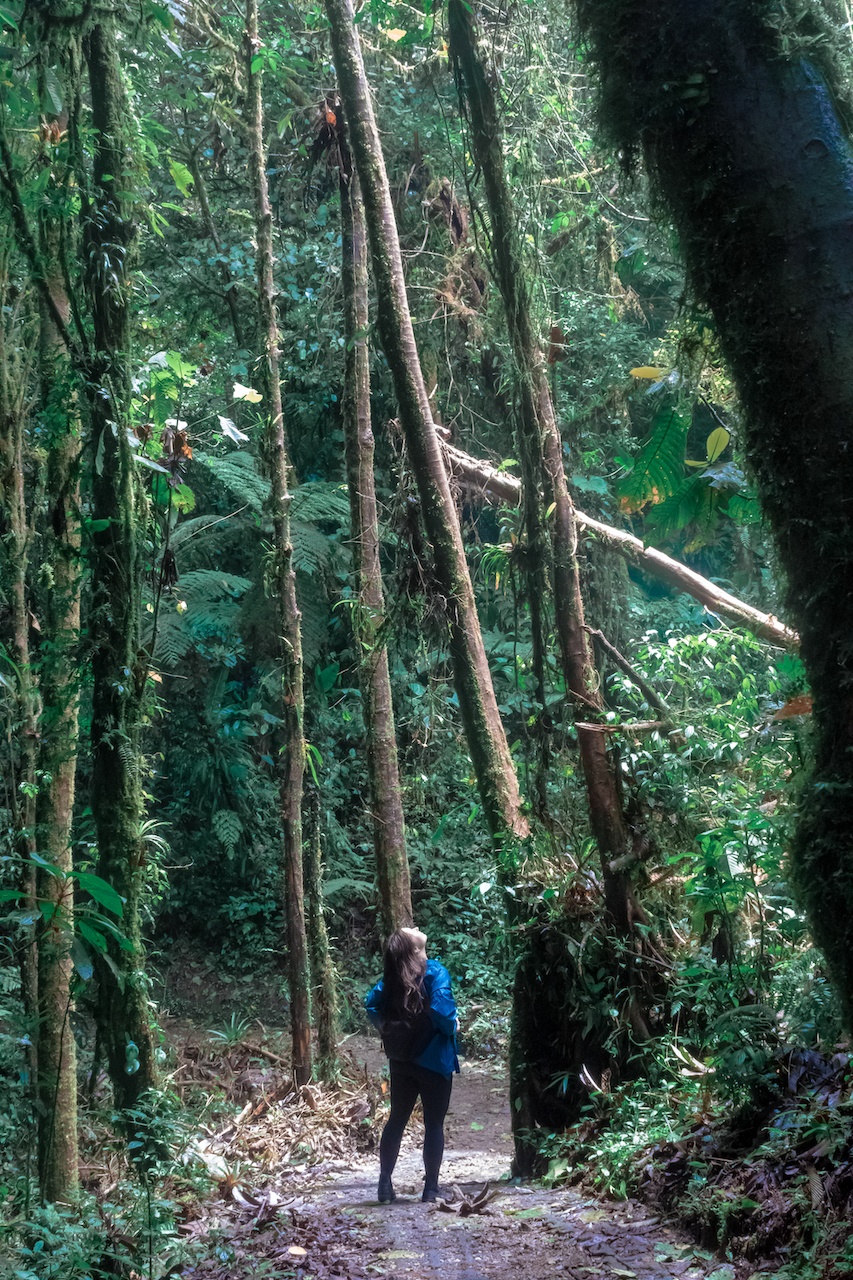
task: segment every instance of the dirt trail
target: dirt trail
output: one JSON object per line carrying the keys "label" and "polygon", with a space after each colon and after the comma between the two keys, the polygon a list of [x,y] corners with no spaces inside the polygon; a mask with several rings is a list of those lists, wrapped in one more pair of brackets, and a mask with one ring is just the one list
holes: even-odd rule
{"label": "dirt trail", "polygon": [[[708,1256],[638,1204],[605,1202],[566,1189],[552,1190],[508,1183],[512,1150],[506,1076],[500,1065],[465,1063],[455,1086],[446,1128],[447,1144],[441,1179],[442,1190],[455,1184],[467,1194],[489,1182],[500,1187],[486,1214],[464,1218],[420,1202],[423,1174],[419,1145],[423,1132],[415,1119],[408,1129],[394,1179],[398,1200],[393,1206],[376,1204],[377,1154],[359,1155],[327,1172],[274,1170],[271,1186],[284,1198],[280,1210],[237,1223],[238,1211],[221,1211],[214,1228],[231,1240],[227,1256],[220,1251],[182,1274],[212,1280],[259,1275],[302,1280],[365,1277],[405,1277],[409,1280],[540,1280],[554,1276],[577,1280],[731,1280],[751,1274]],[[358,1036],[346,1046],[370,1072],[378,1072],[383,1061],[377,1042]]]}
{"label": "dirt trail", "polygon": [[[311,1199],[318,1210],[355,1217],[361,1225],[362,1261],[372,1275],[409,1277],[413,1280],[542,1280],[555,1275],[576,1280],[615,1277],[625,1280],[734,1280],[734,1267],[712,1260],[638,1204],[605,1203],[565,1189],[555,1191],[503,1183],[487,1214],[462,1218],[419,1201],[424,1177],[419,1146],[422,1130],[410,1125],[393,1179],[399,1200],[392,1206],[376,1204],[377,1156],[360,1159],[357,1167],[315,1191]],[[465,1062],[456,1080],[445,1130],[447,1143],[440,1185],[448,1190],[455,1184],[466,1194],[508,1178],[512,1149],[506,1072],[500,1065]],[[382,1063],[378,1047],[359,1037],[355,1054],[373,1071]]]}

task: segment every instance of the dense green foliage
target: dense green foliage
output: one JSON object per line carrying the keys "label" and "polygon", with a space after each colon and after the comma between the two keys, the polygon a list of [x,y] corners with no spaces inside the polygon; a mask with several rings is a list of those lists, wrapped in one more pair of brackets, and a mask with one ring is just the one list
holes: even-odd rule
{"label": "dense green foliage", "polygon": [[[824,1124],[828,1140],[814,1160],[825,1170],[844,1148],[847,1098],[786,1097],[791,1054],[833,1055],[842,1014],[788,878],[792,830],[813,753],[807,673],[799,658],[730,628],[586,539],[579,547],[588,615],[666,705],[667,715],[602,651],[597,655],[609,738],[634,842],[629,865],[644,916],[632,938],[617,938],[607,917],[549,599],[543,604],[547,685],[540,699],[533,667],[529,559],[521,513],[459,489],[462,525],[494,686],[533,831],[511,871],[497,868],[462,730],[448,649],[448,602],[439,595],[384,359],[372,351],[372,403],[389,655],[415,916],[457,982],[467,1051],[504,1052],[514,966],[528,985],[526,1053],[535,1086],[541,1171],[559,1182],[594,1164],[596,1185],[624,1197],[652,1147],[723,1123],[774,1161]],[[162,1014],[197,1022],[239,1043],[253,1020],[286,1026],[277,748],[278,695],[262,368],[255,299],[253,221],[244,116],[243,22],[238,9],[148,0],[118,13],[132,207],[128,437],[138,485],[140,648],[143,923],[150,994]],[[502,96],[506,160],[573,493],[584,512],[640,535],[754,605],[780,612],[785,586],[747,467],[744,415],[707,301],[688,294],[680,238],[650,200],[642,171],[630,180],[598,139],[589,55],[566,34],[566,7],[550,3],[485,17]],[[341,415],[344,356],[335,99],[328,32],[320,7],[264,4],[258,66],[264,73],[285,423],[295,476],[290,514],[305,667],[306,783],[318,795],[326,914],[342,992],[342,1025],[360,1030],[362,989],[377,970],[379,934]],[[22,798],[46,786],[42,773],[26,774],[27,714],[14,643],[13,530],[4,510],[0,570],[0,1207],[24,1253],[23,1280],[105,1272],[104,1210],[132,1260],[157,1269],[157,1239],[171,1239],[178,1200],[200,1192],[179,1162],[193,1126],[168,1085],[130,1118],[131,1153],[113,1202],[83,1194],[78,1209],[35,1208],[33,1102],[27,1048],[36,1035],[17,970],[29,943],[48,927],[73,934],[72,1020],[84,1074],[95,1068],[81,1123],[84,1144],[111,1143],[92,1020],[99,957],[124,945],[122,901],[100,875],[90,798],[92,686],[89,640],[78,641],[83,719],[70,873],[56,873],[76,900],[76,922],[24,895],[40,841],[21,851]],[[505,323],[490,272],[492,246],[437,10],[370,0],[358,18],[380,119],[420,353],[434,414],[460,448],[512,472],[516,377]],[[44,466],[56,439],[55,405],[39,384],[40,265],[20,230],[58,221],[73,343],[94,341],[83,289],[93,139],[91,109],[80,73],[80,18],[0,3],[4,205],[0,218],[0,366],[21,404],[29,555],[26,604],[35,683],[50,664],[52,637],[40,628],[53,582],[43,563],[50,521]],[[841,99],[848,65],[830,6],[788,6],[771,39],[830,52]],[[604,71],[602,92],[611,136],[633,156],[650,121],[627,82]],[[706,1169],[678,1188],[694,1221],[712,1225],[723,1243],[749,1231],[715,1206]],[[85,434],[82,508],[83,615],[92,610],[93,476],[100,475],[92,438]],[[62,386],[89,426],[85,379],[77,368]],[[813,903],[826,889],[805,859],[800,886]],[[680,86],[683,100],[701,106],[703,76]],[[665,36],[641,60],[674,56]],[[171,1066],[173,1045],[163,1036],[157,1057]],[[654,1040],[638,1034],[640,1004]],[[0,431],[13,429],[6,395]]]}

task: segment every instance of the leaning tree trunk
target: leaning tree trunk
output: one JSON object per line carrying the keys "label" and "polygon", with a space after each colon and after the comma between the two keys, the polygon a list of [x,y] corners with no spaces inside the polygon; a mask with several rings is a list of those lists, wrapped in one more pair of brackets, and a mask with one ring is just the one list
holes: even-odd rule
{"label": "leaning tree trunk", "polygon": [[132,181],[126,155],[127,105],[113,22],[106,17],[94,25],[83,43],[90,85],[93,142],[92,205],[84,208],[86,280],[93,321],[94,350],[90,375],[89,409],[91,426],[92,502],[90,642],[92,647],[92,804],[98,844],[99,873],[125,899],[122,927],[130,949],[117,947],[110,938],[108,958],[97,956],[99,1036],[105,1051],[117,1108],[131,1108],[156,1079],[140,916],[144,880],[141,823],[143,810],[140,751],[141,706],[147,670],[141,654],[139,634],[142,569],[142,533],[139,520],[140,497],[127,430],[130,396],[128,259],[134,234],[127,196]]}
{"label": "leaning tree trunk", "polygon": [[[67,874],[73,870],[71,839],[78,741],[81,561],[79,469],[81,446],[77,388],[65,345],[54,323],[52,312],[42,301],[40,323],[41,398],[47,433],[47,516],[44,535],[43,564],[49,567],[52,584],[43,621],[40,670],[42,700],[40,766],[44,780],[39,792],[37,811],[40,852]],[[38,955],[40,1028],[38,1073],[39,1117],[38,1165],[41,1194],[46,1201],[67,1200],[76,1193],[78,1178],[76,1048],[70,1020],[73,967],[70,951],[73,932],[73,882],[41,871],[38,880],[39,900],[52,905],[54,917],[46,923]],[[57,220],[44,215],[41,225],[41,256],[46,268],[46,281],[60,315],[67,323],[70,311],[60,258],[60,229]]]}
{"label": "leaning tree trunk", "polygon": [[293,1068],[298,1084],[307,1083],[312,1073],[309,995],[309,967],[306,932],[302,853],[302,798],[305,755],[303,673],[300,615],[297,602],[290,529],[289,459],[283,418],[279,366],[279,337],[273,267],[272,212],[269,200],[260,71],[251,69],[260,47],[257,0],[248,0],[245,39],[248,103],[247,126],[251,174],[256,210],[256,260],[260,336],[263,343],[268,414],[265,453],[271,481],[271,510],[273,526],[273,564],[271,573],[280,635],[281,686],[281,728],[279,738],[280,806],[283,840],[283,861]]}
{"label": "leaning tree trunk", "polygon": [[778,7],[767,0],[607,0],[575,0],[601,75],[604,121],[627,157],[641,150],[655,188],[675,224],[695,292],[710,307],[746,411],[745,447],[780,551],[792,621],[800,631],[801,651],[814,695],[816,767],[803,796],[791,861],[815,938],[825,952],[849,1025],[853,1029],[853,449],[853,156],[836,113],[832,94],[815,66],[779,46]]}
{"label": "leaning tree trunk", "polygon": [[386,938],[396,929],[413,924],[412,903],[387,647],[385,638],[386,618],[380,562],[380,542],[374,471],[374,440],[371,422],[369,355],[367,332],[369,327],[367,246],[363,207],[357,175],[349,164],[349,175],[341,169],[342,248],[345,340],[346,350],[342,407],[351,515],[351,542],[357,587],[357,599],[354,626],[362,688],[369,778],[373,811],[374,843],[382,929]]}
{"label": "leaning tree trunk", "polygon": [[487,823],[497,844],[505,847],[528,834],[528,824],[522,810],[515,770],[495,698],[457,514],[444,466],[419,360],[408,305],[400,246],[386,170],[356,29],[352,0],[326,0],[334,60],[363,197],[377,296],[379,334],[392,375],[409,459],[419,490],[424,523],[432,545],[436,571],[447,604],[451,654],[462,719]]}
{"label": "leaning tree trunk", "polygon": [[[577,524],[563,464],[563,445],[554,410],[545,358],[534,332],[525,270],[505,166],[495,93],[477,50],[472,8],[461,0],[449,0],[450,51],[469,116],[473,157],[482,174],[489,212],[493,268],[503,301],[520,383],[519,452],[529,506],[542,478],[554,513],[551,520],[552,568],[556,625],[565,682],[577,710],[594,713],[603,709],[597,671],[586,631],[577,556]],[[630,843],[613,765],[608,756],[605,735],[578,725],[577,730],[592,827],[599,850],[607,909],[618,931],[626,935],[640,914],[627,875],[611,870],[611,861],[625,856]],[[541,545],[533,549],[541,556]]]}

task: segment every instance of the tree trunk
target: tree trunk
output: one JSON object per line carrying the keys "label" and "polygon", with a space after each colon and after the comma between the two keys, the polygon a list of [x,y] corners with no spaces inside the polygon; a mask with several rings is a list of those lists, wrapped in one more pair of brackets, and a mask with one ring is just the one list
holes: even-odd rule
{"label": "tree trunk", "polygon": [[[709,580],[657,549],[645,546],[641,540],[629,532],[610,526],[575,509],[575,517],[579,532],[589,535],[607,549],[616,552],[641,571],[698,601],[710,612],[770,643],[789,650],[797,650],[800,643],[798,634],[776,618],[733,596]],[[443,449],[448,467],[454,478],[489,502],[517,506],[522,502],[523,486],[518,478],[445,443]]]}
{"label": "tree trunk", "polygon": [[[7,350],[5,317],[0,320],[0,497],[5,518],[2,529],[5,588],[9,603],[9,630],[10,656],[14,664],[15,722],[10,728],[9,744],[15,768],[8,789],[15,849],[20,861],[20,887],[26,896],[21,905],[36,913],[36,868],[30,857],[36,848],[36,771],[38,732],[38,692],[32,666],[29,636],[30,616],[27,587],[30,535],[26,505],[24,444],[25,390],[26,376]],[[38,1010],[38,944],[34,926],[20,954],[22,1004],[30,1038],[26,1056],[33,1084],[37,1077]],[[6,280],[0,281],[0,305],[6,302]]]}
{"label": "tree trunk", "polygon": [[121,926],[131,949],[120,948],[109,939],[109,962],[97,955],[98,1019],[117,1108],[131,1108],[156,1081],[140,915],[144,873],[140,826],[143,812],[139,742],[142,699],[147,670],[138,640],[142,573],[142,540],[138,517],[139,495],[127,427],[130,396],[128,256],[132,248],[133,226],[127,211],[127,193],[132,181],[127,161],[124,129],[128,111],[112,19],[106,18],[92,27],[83,44],[90,84],[93,139],[93,206],[84,208],[85,257],[94,336],[89,398],[92,439],[91,639],[92,651],[92,804],[98,842],[99,873],[125,901]]}
{"label": "tree trunk", "polygon": [[[39,793],[37,811],[40,853],[67,874],[73,870],[71,838],[78,742],[80,603],[81,597],[79,465],[81,445],[77,395],[64,342],[57,330],[50,310],[41,303],[40,354],[43,419],[48,428],[47,487],[48,510],[43,549],[43,564],[50,567],[52,586],[46,600],[40,668],[42,700],[40,766],[44,779]],[[38,1157],[41,1195],[47,1201],[67,1200],[77,1193],[78,1175],[76,1049],[70,1020],[73,967],[70,951],[73,934],[73,882],[41,871],[38,878],[39,899],[54,908],[39,945],[38,968],[40,1018],[38,1092],[40,1102]],[[47,272],[47,283],[59,311],[67,323],[70,309],[60,266],[59,224],[44,218],[41,227],[41,253]]]}
{"label": "tree trunk", "polygon": [[368,770],[373,810],[374,841],[382,930],[386,938],[396,929],[413,924],[410,882],[385,630],[386,620],[380,561],[379,527],[374,476],[374,440],[371,423],[369,356],[367,333],[369,324],[367,246],[364,216],[357,175],[351,170],[349,177],[341,170],[341,182],[343,288],[346,353],[342,407],[351,515],[351,543],[357,587],[357,600],[354,622],[363,698]]}
{"label": "tree trunk", "polygon": [[462,719],[487,822],[494,839],[510,855],[509,842],[528,836],[528,823],[522,811],[516,774],[495,698],[457,514],[444,466],[416,347],[408,305],[399,241],[385,166],[354,20],[352,0],[326,0],[334,59],[363,197],[377,294],[379,333],[394,383],[401,423],[412,469],[418,486],[425,526],[432,546],[437,576],[446,599],[451,652]]}
{"label": "tree trunk", "polygon": [[302,796],[305,755],[303,673],[300,618],[297,602],[290,529],[289,461],[282,408],[279,367],[279,338],[273,269],[272,212],[269,200],[260,71],[251,69],[260,47],[257,0],[248,0],[245,39],[248,98],[247,128],[256,217],[259,328],[264,351],[268,419],[265,448],[271,483],[271,512],[273,525],[274,555],[271,579],[275,596],[280,637],[282,727],[279,735],[280,807],[283,837],[283,860],[293,1067],[297,1083],[307,1083],[312,1073],[309,998],[309,967],[306,932],[302,856]]}
{"label": "tree trunk", "polygon": [[677,229],[693,288],[710,308],[747,413],[746,447],[788,580],[788,603],[814,696],[816,730],[814,774],[803,796],[792,856],[794,875],[844,1007],[848,1028],[853,1028],[853,512],[853,354],[853,156],[834,109],[832,94],[813,65],[782,48],[771,4],[737,4],[729,0],[576,0],[603,80],[603,113],[609,130],[628,157],[641,148],[651,178]]}
{"label": "tree trunk", "polygon": [[[478,52],[471,7],[460,0],[450,0],[448,14],[451,54],[468,111],[474,159],[482,174],[489,213],[493,268],[503,301],[519,380],[520,403],[518,448],[528,494],[537,493],[541,479],[553,511],[551,527],[553,589],[556,625],[565,682],[574,699],[575,709],[602,709],[599,680],[584,622],[584,611],[576,551],[577,523],[563,464],[563,445],[554,410],[545,359],[533,328],[529,293],[509,185],[506,178],[495,94]],[[629,839],[614,769],[607,753],[606,736],[577,725],[581,761],[587,788],[591,823],[600,854],[607,908],[619,932],[627,933],[639,913],[627,877],[612,872],[609,863],[627,852]],[[541,560],[542,548],[539,536],[533,560]]]}
{"label": "tree trunk", "polygon": [[310,792],[310,806],[311,822],[309,837],[304,846],[305,885],[310,963],[313,1018],[317,1033],[317,1071],[320,1078],[328,1082],[336,1079],[338,1072],[336,1025],[337,1007],[337,979],[330,951],[324,913],[322,885],[322,845],[320,815],[320,793],[314,786]]}

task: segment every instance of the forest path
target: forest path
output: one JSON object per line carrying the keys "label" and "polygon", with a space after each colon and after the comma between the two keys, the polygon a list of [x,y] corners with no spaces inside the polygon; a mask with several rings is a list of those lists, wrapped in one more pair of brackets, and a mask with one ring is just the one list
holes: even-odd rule
{"label": "forest path", "polygon": [[[360,1160],[358,1167],[315,1192],[311,1200],[318,1211],[354,1217],[360,1222],[361,1262],[368,1274],[424,1280],[545,1280],[552,1275],[577,1280],[614,1277],[623,1280],[734,1280],[735,1268],[712,1260],[638,1204],[603,1202],[571,1190],[500,1184],[508,1175],[513,1151],[506,1070],[501,1064],[464,1062],[461,1075],[456,1078],[446,1125],[446,1148],[441,1177],[442,1191],[455,1186],[470,1196],[489,1182],[500,1187],[486,1214],[463,1217],[420,1202],[423,1179],[419,1125],[409,1127],[394,1177],[397,1203],[381,1206],[376,1203],[377,1156]],[[373,1071],[381,1063],[377,1048],[360,1039],[356,1054]]]}
{"label": "forest path", "polygon": [[[278,1208],[217,1206],[198,1232],[210,1250],[196,1266],[183,1269],[183,1276],[200,1280],[229,1280],[257,1276],[311,1280],[399,1277],[409,1280],[541,1280],[555,1276],[575,1280],[729,1280],[751,1273],[713,1259],[638,1203],[603,1201],[574,1191],[508,1184],[512,1148],[506,1072],[500,1063],[466,1063],[456,1080],[446,1127],[447,1144],[441,1179],[442,1191],[456,1185],[465,1193],[475,1193],[488,1181],[497,1192],[486,1213],[463,1217],[420,1201],[423,1173],[420,1149],[422,1129],[416,1118],[408,1127],[394,1179],[398,1202],[380,1207],[376,1201],[378,1153],[356,1154],[323,1169],[279,1167],[269,1183],[278,1198]],[[346,1045],[354,1060],[375,1075],[384,1061],[377,1041],[355,1036]]]}

